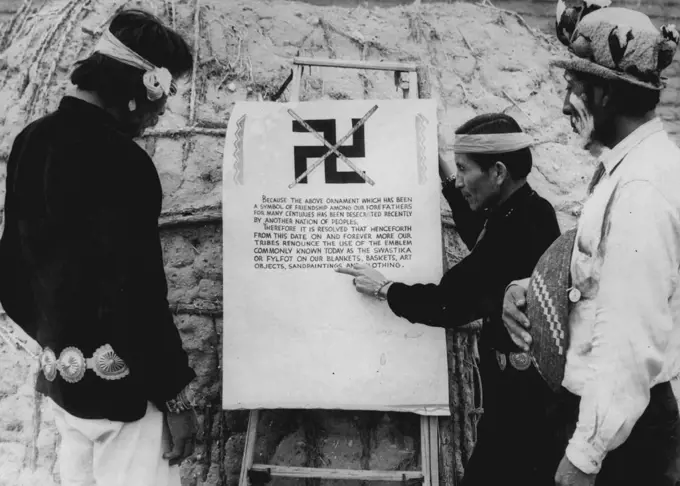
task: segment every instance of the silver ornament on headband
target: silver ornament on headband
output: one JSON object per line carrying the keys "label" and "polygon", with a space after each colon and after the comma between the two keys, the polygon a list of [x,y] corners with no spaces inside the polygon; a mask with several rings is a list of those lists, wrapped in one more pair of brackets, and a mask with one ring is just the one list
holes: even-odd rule
{"label": "silver ornament on headband", "polygon": [[104,32],[95,47],[94,52],[98,52],[120,62],[145,71],[142,79],[147,91],[147,98],[151,101],[155,101],[159,99],[164,95],[171,96],[176,93],[176,86],[168,69],[164,67],[158,67],[151,63],[134,51],[126,46],[107,29]]}
{"label": "silver ornament on headband", "polygon": [[147,96],[150,101],[155,101],[159,99],[165,94],[170,95],[172,90],[173,81],[170,72],[165,68],[157,68],[151,71],[147,71],[143,76],[143,82],[147,90]]}

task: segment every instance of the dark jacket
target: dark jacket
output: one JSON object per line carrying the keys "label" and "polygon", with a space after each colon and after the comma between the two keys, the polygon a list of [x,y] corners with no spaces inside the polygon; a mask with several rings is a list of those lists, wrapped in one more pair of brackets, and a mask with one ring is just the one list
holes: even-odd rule
{"label": "dark jacket", "polygon": [[96,106],[72,97],[64,97],[57,111],[30,124],[15,139],[7,167],[4,233],[0,242],[0,301],[9,316],[42,346],[51,348],[57,355],[68,346],[77,347],[87,359],[102,345],[109,344],[130,368],[129,376],[116,380],[104,380],[88,369],[80,382],[68,383],[58,375],[51,383],[39,374],[37,389],[73,415],[84,418],[105,418],[118,421],[134,421],[144,416],[148,400],[164,411],[165,401],[174,397],[195,377],[168,306],[167,285],[158,228],[163,191],[156,169],[149,155],[131,139],[120,131],[114,118]]}
{"label": "dark jacket", "polygon": [[[505,350],[513,346],[500,321],[504,291],[510,281],[529,277],[540,256],[561,233],[553,206],[538,194],[526,183],[499,207],[493,210],[478,213],[471,211],[466,201],[454,184],[449,184],[444,188],[443,193],[451,208],[457,231],[471,253],[445,273],[439,284],[425,284],[407,285],[399,282],[390,286],[387,297],[389,306],[395,314],[412,322],[445,328],[454,328],[482,318],[488,321],[483,327],[481,340],[494,348]],[[486,222],[484,237],[476,244],[477,240]]]}

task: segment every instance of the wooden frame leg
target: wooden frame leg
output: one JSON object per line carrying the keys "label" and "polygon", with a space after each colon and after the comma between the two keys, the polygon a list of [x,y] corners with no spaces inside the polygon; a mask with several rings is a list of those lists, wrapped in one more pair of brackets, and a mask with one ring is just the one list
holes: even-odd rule
{"label": "wooden frame leg", "polygon": [[432,486],[431,471],[431,451],[429,418],[426,416],[421,416],[420,420],[421,426],[421,466],[423,474],[423,486]]}
{"label": "wooden frame leg", "polygon": [[423,486],[439,486],[440,479],[439,472],[439,424],[438,417],[421,416],[421,458],[422,470],[424,478],[423,482]]}
{"label": "wooden frame leg", "polygon": [[250,484],[248,473],[253,465],[254,459],[255,446],[257,437],[257,428],[259,420],[259,411],[257,410],[250,411],[244,449],[242,464],[240,473],[239,486],[249,486]]}
{"label": "wooden frame leg", "polygon": [[409,89],[407,95],[407,99],[419,99],[418,88],[418,76],[417,72],[413,71],[408,73],[409,79]]}
{"label": "wooden frame leg", "polygon": [[439,486],[440,481],[439,466],[439,418],[435,416],[431,417],[428,417],[429,427],[430,457],[430,475],[432,486]]}
{"label": "wooden frame leg", "polygon": [[293,78],[291,83],[291,87],[290,102],[298,102],[300,97],[301,83],[302,76],[304,65],[295,65],[294,67]]}

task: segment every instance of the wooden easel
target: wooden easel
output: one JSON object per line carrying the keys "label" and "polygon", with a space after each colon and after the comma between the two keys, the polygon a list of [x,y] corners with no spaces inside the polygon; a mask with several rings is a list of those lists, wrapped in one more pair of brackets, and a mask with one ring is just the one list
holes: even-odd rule
{"label": "wooden easel", "polygon": [[[421,461],[422,469],[418,471],[391,471],[336,469],[278,466],[263,464],[254,464],[255,449],[259,416],[259,409],[250,412],[240,476],[239,486],[252,486],[251,475],[255,473],[264,474],[267,478],[276,477],[335,480],[379,481],[398,482],[422,482],[422,486],[439,486],[439,421],[437,416],[421,416]],[[295,57],[290,100],[296,103],[299,99],[303,68],[309,66],[390,71],[395,72],[395,80],[406,99],[418,99],[418,75],[416,65],[411,63],[377,62]]]}

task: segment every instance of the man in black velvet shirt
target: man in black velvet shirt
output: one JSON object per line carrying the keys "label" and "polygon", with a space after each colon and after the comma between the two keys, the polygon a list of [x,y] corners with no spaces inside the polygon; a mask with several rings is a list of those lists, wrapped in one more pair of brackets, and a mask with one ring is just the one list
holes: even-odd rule
{"label": "man in black velvet shirt", "polygon": [[37,390],[50,398],[61,439],[60,464],[62,484],[179,486],[178,463],[192,453],[196,425],[193,407],[197,396],[194,374],[169,310],[163,260],[158,229],[162,192],[159,177],[150,156],[132,140],[161,117],[168,97],[176,93],[175,80],[190,70],[194,59],[184,39],[146,12],[129,10],[117,14],[90,57],[79,63],[72,75],[73,92],[62,99],[57,111],[31,123],[16,137],[8,163],[6,184],[5,227],[0,246],[0,301],[8,315],[42,346]]}
{"label": "man in black velvet shirt", "polygon": [[540,444],[542,405],[550,392],[534,368],[529,366],[529,357],[514,346],[501,321],[502,300],[506,286],[518,276],[528,277],[542,254],[560,234],[555,212],[551,204],[536,193],[525,180],[532,167],[531,142],[513,118],[502,114],[489,114],[476,117],[457,129],[455,145],[457,172],[455,176],[444,161],[440,160],[440,171],[443,181],[443,193],[451,208],[457,231],[470,251],[469,255],[447,271],[439,283],[408,285],[387,280],[380,272],[364,264],[336,270],[354,276],[354,284],[359,292],[385,300],[395,314],[411,322],[451,329],[483,318],[483,324],[479,345],[484,404],[484,414],[479,426],[477,443],[465,471],[464,486],[503,484],[541,485],[545,479],[551,480],[553,475],[540,469]]}

